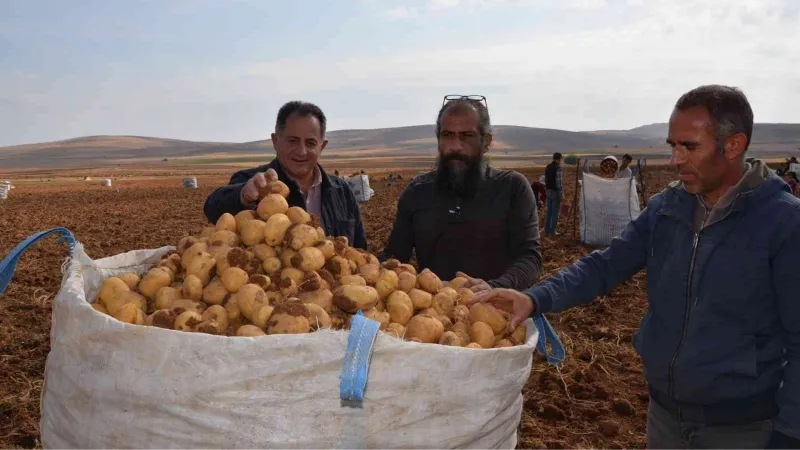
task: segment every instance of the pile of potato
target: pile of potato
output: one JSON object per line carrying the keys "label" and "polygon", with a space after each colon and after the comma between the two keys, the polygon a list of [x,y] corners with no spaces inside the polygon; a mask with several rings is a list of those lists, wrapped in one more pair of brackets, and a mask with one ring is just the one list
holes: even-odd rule
{"label": "pile of potato", "polygon": [[326,236],[313,217],[301,208],[287,206],[288,187],[279,181],[269,183],[256,210],[245,210],[236,215],[224,214],[213,227],[208,227],[198,236],[183,237],[178,243],[175,251],[166,255],[142,277],[132,272],[104,279],[98,298],[92,305],[96,310],[127,323],[218,335],[254,337],[269,334],[308,333],[322,328],[347,329],[352,315],[361,310],[364,315],[379,322],[381,330],[409,341],[475,348],[499,348],[523,344],[527,333],[523,325],[508,334],[509,313],[488,304],[476,304],[469,309],[464,303],[474,294],[462,285],[468,280],[456,277],[445,286],[438,276],[426,269],[420,273],[411,265],[392,260],[380,263],[375,255],[349,246],[347,238]]}

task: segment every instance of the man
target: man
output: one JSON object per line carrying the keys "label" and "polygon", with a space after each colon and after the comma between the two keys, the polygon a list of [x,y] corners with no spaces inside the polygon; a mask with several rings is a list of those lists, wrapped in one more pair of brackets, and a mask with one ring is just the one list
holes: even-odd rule
{"label": "man", "polygon": [[632,171],[629,166],[632,161],[632,157],[629,153],[622,156],[622,162],[620,167],[616,175],[617,179],[624,178],[632,178]]}
{"label": "man", "polygon": [[554,236],[560,234],[556,232],[559,216],[561,200],[564,194],[561,164],[562,158],[562,154],[558,152],[553,154],[553,161],[545,168],[545,183],[547,191],[547,204],[544,229],[544,236]]}
{"label": "man", "polygon": [[537,181],[533,181],[531,184],[532,189],[534,193],[538,209],[544,207],[544,201],[546,198],[546,192],[545,177],[541,176]]}
{"label": "man", "polygon": [[444,103],[438,114],[436,129],[439,154],[435,171],[418,176],[408,185],[399,198],[396,217],[388,244],[378,258],[383,261],[392,257],[407,263],[415,250],[419,269],[428,268],[445,280],[466,274],[470,276],[465,286],[476,292],[494,287],[524,288],[535,282],[541,272],[541,257],[536,203],[530,185],[525,177],[517,172],[494,169],[488,165],[484,157],[492,141],[490,118],[484,102],[463,97],[457,97]]}
{"label": "man", "polygon": [[797,195],[798,182],[800,182],[800,180],[795,172],[787,171],[780,175],[789,187],[793,195]]}
{"label": "man", "polygon": [[758,159],[744,159],[753,130],[753,112],[744,94],[736,88],[713,85],[696,88],[679,98],[669,122],[668,142],[672,147],[671,165],[677,168],[681,179],[651,199],[646,210],[604,251],[597,251],[523,293],[500,289],[476,296],[474,301],[513,304],[512,326],[519,323],[533,312],[559,311],[586,303],[605,293],[646,267],[649,307],[633,343],[644,364],[651,399],[647,427],[648,448],[765,448],[800,448],[800,306],[796,288],[800,267],[795,261],[800,251],[800,200],[791,195],[787,186]]}
{"label": "man", "polygon": [[347,237],[351,245],[358,248],[367,249],[366,238],[359,206],[352,191],[340,177],[329,177],[317,162],[328,141],[324,139],[326,126],[326,117],[318,106],[307,102],[293,101],[285,104],[278,112],[275,129],[271,136],[276,158],[267,165],[238,172],[233,175],[229,184],[214,191],[206,201],[204,211],[209,221],[215,223],[223,213],[235,214],[246,209],[256,209],[259,198],[259,188],[265,187],[268,178],[279,179],[289,186],[290,193],[287,199],[290,206],[302,207],[318,219],[328,235]]}

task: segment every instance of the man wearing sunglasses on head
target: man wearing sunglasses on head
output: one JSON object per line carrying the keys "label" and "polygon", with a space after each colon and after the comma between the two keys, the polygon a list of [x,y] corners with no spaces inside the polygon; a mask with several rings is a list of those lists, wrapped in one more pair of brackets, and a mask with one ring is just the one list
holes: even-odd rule
{"label": "man wearing sunglasses on head", "polygon": [[446,96],[437,118],[436,131],[438,154],[435,170],[415,178],[400,195],[395,222],[387,245],[379,257],[382,261],[392,258],[408,263],[414,250],[420,270],[428,268],[446,281],[460,275],[468,278],[466,286],[476,292],[496,287],[524,289],[535,283],[541,272],[541,255],[536,201],[531,186],[523,175],[512,171],[498,170],[488,165],[485,156],[492,141],[491,125],[485,96]]}

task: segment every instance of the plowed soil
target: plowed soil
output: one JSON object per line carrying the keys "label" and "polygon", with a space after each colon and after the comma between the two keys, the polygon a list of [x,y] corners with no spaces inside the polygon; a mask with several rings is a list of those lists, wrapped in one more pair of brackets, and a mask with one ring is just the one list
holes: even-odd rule
{"label": "plowed soil", "polygon": [[[645,448],[645,421],[648,398],[640,360],[630,342],[646,309],[646,280],[642,272],[604,297],[587,306],[548,316],[567,348],[567,360],[556,370],[536,355],[533,370],[524,391],[525,405],[519,436],[519,448]],[[203,201],[214,188],[227,182],[228,175],[208,175],[199,179],[200,189],[184,190],[178,176],[118,178],[112,188],[99,187],[96,182],[41,182],[37,179],[19,183],[7,200],[0,201],[0,258],[8,254],[12,248],[35,232],[61,226],[70,229],[94,259],[133,250],[175,245],[181,236],[199,232],[207,223],[202,211]],[[24,254],[6,294],[0,298],[0,447],[39,447],[39,406],[45,361],[49,351],[51,300],[60,288],[62,263],[67,255],[67,247],[50,237]],[[378,253],[390,236],[397,198],[413,174],[405,172],[405,181],[388,183],[380,175],[372,182],[377,196],[362,205],[371,253]],[[559,228],[563,236],[543,239],[545,276],[554,273],[592,251],[573,239],[571,218],[562,217]],[[648,195],[662,189],[672,177],[667,169],[649,168],[645,177]],[[566,203],[572,203],[574,188],[574,170],[565,170]],[[520,170],[530,179],[539,178],[543,168]]]}

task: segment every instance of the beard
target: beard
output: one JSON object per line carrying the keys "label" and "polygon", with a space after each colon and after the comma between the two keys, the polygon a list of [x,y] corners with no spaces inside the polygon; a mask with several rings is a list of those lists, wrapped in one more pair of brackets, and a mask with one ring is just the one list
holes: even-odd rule
{"label": "beard", "polygon": [[481,156],[475,157],[470,157],[466,155],[456,153],[438,157],[437,161],[436,184],[439,190],[446,193],[451,193],[463,198],[470,199],[474,197],[476,193],[482,177],[482,170],[484,166],[484,160]]}

